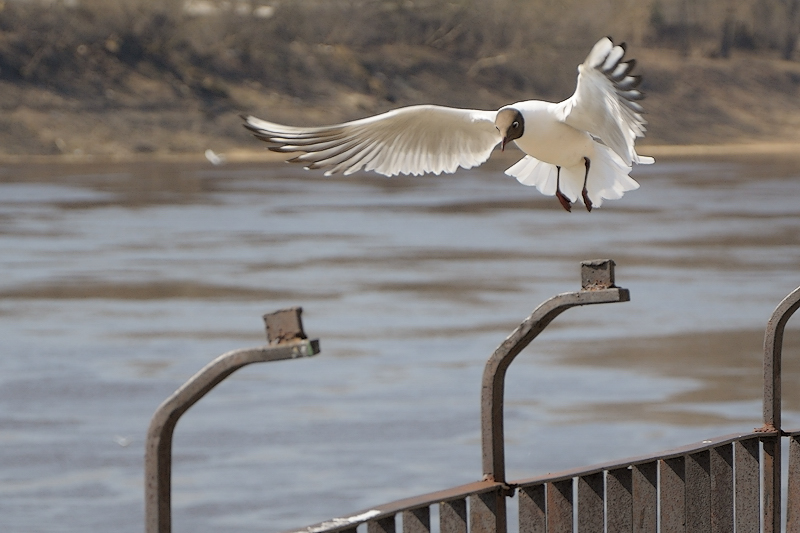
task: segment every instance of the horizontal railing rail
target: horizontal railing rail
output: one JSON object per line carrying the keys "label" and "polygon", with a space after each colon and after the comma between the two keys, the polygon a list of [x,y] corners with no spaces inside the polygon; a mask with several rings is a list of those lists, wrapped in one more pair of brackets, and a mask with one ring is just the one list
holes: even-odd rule
{"label": "horizontal railing rail", "polygon": [[439,491],[399,500],[360,511],[347,516],[339,517],[297,530],[288,530],[284,533],[346,533],[355,532],[358,525],[367,524],[369,532],[395,532],[396,517],[400,516],[404,532],[431,532],[431,506],[438,506],[439,524],[440,531],[445,532],[467,531],[468,520],[467,507],[468,500],[474,509],[471,518],[473,531],[475,526],[475,520],[479,520],[487,514],[479,512],[477,502],[483,500],[487,494],[498,492],[508,492],[509,487],[501,483],[488,481],[479,481]]}
{"label": "horizontal railing rail", "polygon": [[753,431],[749,433],[735,433],[704,440],[696,443],[656,453],[626,458],[562,471],[513,481],[508,485],[516,487],[533,483],[557,481],[610,470],[635,466],[655,460],[668,460],[688,455],[694,453],[702,452],[740,441],[752,439],[757,439],[776,436],[777,432],[766,433]]}

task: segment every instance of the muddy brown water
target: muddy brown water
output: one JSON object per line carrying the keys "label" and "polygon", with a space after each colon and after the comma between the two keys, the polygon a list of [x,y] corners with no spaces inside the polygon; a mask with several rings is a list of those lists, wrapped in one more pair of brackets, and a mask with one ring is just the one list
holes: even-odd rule
{"label": "muddy brown water", "polygon": [[[480,479],[478,397],[483,363],[496,346],[546,297],[579,288],[579,260],[606,257],[616,259],[618,284],[631,289],[631,302],[571,310],[560,317],[512,364],[507,382],[507,458],[510,479],[665,449],[761,424],[761,344],[766,320],[781,298],[800,284],[800,159],[671,159],[634,172],[643,187],[592,212],[563,213],[554,198],[545,198],[502,174],[503,162],[451,176],[388,179],[374,176],[329,179],[285,165],[98,164],[2,166],[0,175],[0,529],[7,532],[140,532],[143,527],[143,455],[145,430],[155,407],[196,370],[224,351],[263,343],[262,313],[293,305],[303,305],[306,332],[321,339],[323,353],[317,358],[250,367],[238,372],[183,416],[174,438],[173,523],[174,532],[275,531],[301,526],[391,500]],[[785,355],[786,426],[800,426],[800,339],[790,322]]]}

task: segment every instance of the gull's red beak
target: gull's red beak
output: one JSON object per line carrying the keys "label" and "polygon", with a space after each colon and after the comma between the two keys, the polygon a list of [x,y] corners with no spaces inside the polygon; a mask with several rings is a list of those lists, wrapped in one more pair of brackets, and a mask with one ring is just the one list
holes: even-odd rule
{"label": "gull's red beak", "polygon": [[501,147],[501,152],[504,152],[505,145],[506,145],[508,141],[506,136],[502,138]]}

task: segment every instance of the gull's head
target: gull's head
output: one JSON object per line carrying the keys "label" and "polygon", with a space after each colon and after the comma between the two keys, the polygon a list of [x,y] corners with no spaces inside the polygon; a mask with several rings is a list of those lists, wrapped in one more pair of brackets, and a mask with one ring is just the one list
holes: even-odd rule
{"label": "gull's head", "polygon": [[503,108],[496,114],[495,125],[502,137],[501,150],[504,150],[507,143],[521,137],[524,132],[524,120],[522,115],[517,109],[511,108]]}

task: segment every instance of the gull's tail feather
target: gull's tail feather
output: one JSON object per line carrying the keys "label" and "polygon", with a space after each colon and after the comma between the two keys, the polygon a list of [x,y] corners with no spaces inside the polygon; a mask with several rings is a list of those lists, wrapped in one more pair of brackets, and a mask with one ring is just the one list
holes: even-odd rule
{"label": "gull's tail feather", "polygon": [[[592,159],[586,186],[589,197],[594,207],[600,207],[604,199],[620,199],[625,192],[639,188],[639,184],[629,176],[632,167],[625,164],[617,154],[604,145],[596,144],[596,152]],[[556,166],[539,160],[530,156],[527,156],[505,171],[506,174],[514,177],[522,184],[535,187],[545,196],[555,196],[557,180],[559,173]],[[574,203],[581,198],[586,166],[582,163],[569,167],[561,167],[559,184],[561,192]]]}
{"label": "gull's tail feather", "polygon": [[531,156],[527,156],[505,171],[506,174],[514,177],[521,183],[528,186],[534,186],[545,196],[555,196],[558,184],[562,193],[573,202],[577,201],[582,191],[585,167],[583,165],[572,167],[561,167],[560,173],[556,165],[541,161]]}
{"label": "gull's tail feather", "polygon": [[585,169],[583,165],[571,167],[561,167],[560,173],[556,165],[544,162],[528,155],[504,172],[506,174],[514,177],[521,183],[528,186],[534,186],[545,196],[555,196],[558,184],[562,193],[574,203],[581,195]]}
{"label": "gull's tail feather", "polygon": [[[595,144],[595,157],[591,161],[591,165],[586,185],[589,197],[595,207],[599,207],[604,199],[620,199],[625,192],[639,188],[639,184],[629,176],[631,169],[614,151],[602,144]],[[644,160],[653,158],[640,158],[642,163],[649,163]]]}
{"label": "gull's tail feather", "polygon": [[557,170],[556,166],[539,160],[528,155],[506,170],[504,174],[515,177],[521,183],[528,186],[534,186],[543,194],[547,196],[554,196],[556,192],[557,176]]}

